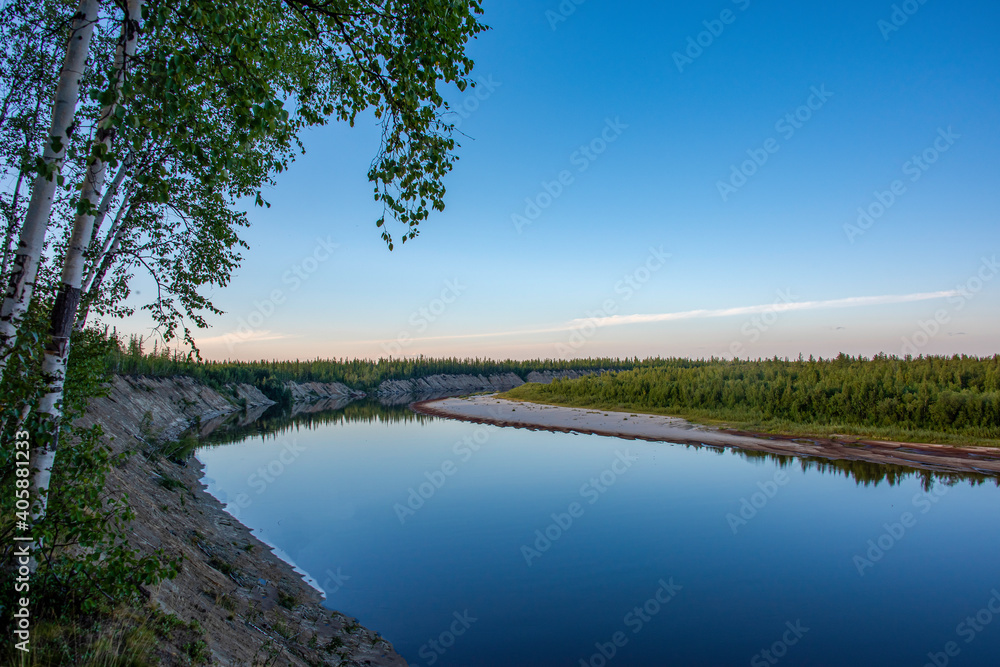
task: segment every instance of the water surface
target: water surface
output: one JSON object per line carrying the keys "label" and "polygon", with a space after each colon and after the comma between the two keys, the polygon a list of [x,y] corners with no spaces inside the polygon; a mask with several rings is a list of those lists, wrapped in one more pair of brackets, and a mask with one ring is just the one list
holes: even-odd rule
{"label": "water surface", "polygon": [[267,418],[217,438],[198,450],[212,492],[263,540],[279,548],[327,592],[327,605],[382,633],[412,665],[472,666],[687,665],[922,665],[946,658],[951,665],[995,665],[1000,648],[1000,490],[993,479],[941,476],[862,463],[833,465],[796,459],[596,436],[510,429],[416,416],[404,408],[357,402],[342,409],[288,419]]}

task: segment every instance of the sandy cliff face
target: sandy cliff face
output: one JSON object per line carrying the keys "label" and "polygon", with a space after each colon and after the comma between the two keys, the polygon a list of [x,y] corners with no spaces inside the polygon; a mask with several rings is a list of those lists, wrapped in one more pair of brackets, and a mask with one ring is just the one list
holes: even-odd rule
{"label": "sandy cliff face", "polygon": [[344,398],[351,399],[364,397],[365,393],[351,388],[341,383],[322,383],[316,382],[298,383],[290,381],[285,385],[291,393],[293,398],[296,402],[303,402],[316,401],[322,399],[340,399]]}
{"label": "sandy cliff face", "polygon": [[422,378],[406,380],[387,380],[381,383],[375,393],[380,397],[390,397],[406,395],[433,394],[456,392],[503,391],[522,385],[524,381],[514,373],[505,373],[486,376],[466,374],[460,375],[435,375]]}
{"label": "sandy cliff face", "polygon": [[[126,493],[137,516],[131,527],[131,542],[148,553],[161,548],[169,557],[183,556],[181,575],[148,592],[156,604],[187,622],[196,620],[204,630],[215,665],[275,664],[280,665],[406,665],[405,661],[376,633],[357,625],[355,620],[323,608],[319,594],[203,489],[201,464],[193,458],[179,465],[162,456],[146,456],[157,440],[176,437],[194,423],[204,432],[227,419],[245,423],[272,402],[251,386],[238,386],[221,393],[186,378],[161,379],[116,377],[109,396],[93,400],[82,423],[100,423],[117,451],[136,451],[125,466],[111,472],[107,489],[110,494]],[[167,665],[189,665],[181,646],[159,646],[158,657]]]}
{"label": "sandy cliff face", "polygon": [[112,424],[134,436],[139,436],[142,424],[147,431],[151,428],[167,439],[174,439],[192,425],[193,421],[207,422],[242,409],[273,405],[271,401],[252,385],[233,385],[228,394],[224,395],[187,377],[161,378],[114,376],[108,396],[96,399],[90,405],[88,415],[104,424]]}

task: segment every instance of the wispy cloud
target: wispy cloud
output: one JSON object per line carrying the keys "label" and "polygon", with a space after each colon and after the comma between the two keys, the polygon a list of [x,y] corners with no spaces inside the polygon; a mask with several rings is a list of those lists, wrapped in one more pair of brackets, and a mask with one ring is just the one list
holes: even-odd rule
{"label": "wispy cloud", "polygon": [[235,333],[231,332],[216,336],[198,339],[197,342],[199,346],[223,344],[232,345],[237,343],[258,342],[280,340],[293,338],[293,336],[276,332],[266,331],[254,331],[246,333]]}
{"label": "wispy cloud", "polygon": [[959,293],[954,290],[897,295],[866,296],[816,301],[792,301],[719,309],[703,309],[665,313],[622,315],[594,318],[578,318],[561,324],[538,328],[496,332],[461,334],[414,338],[413,341],[432,341],[516,336],[577,330],[584,325],[601,327],[739,316],[776,312],[845,308],[898,304],[948,298]]}
{"label": "wispy cloud", "polygon": [[584,318],[572,320],[567,328],[576,328],[585,323],[595,324],[599,326],[615,326],[631,324],[750,315],[768,312],[787,312],[791,311],[883,305],[921,301],[945,298],[956,295],[956,290],[904,295],[891,295],[864,297],[852,297],[833,300],[798,302],[794,301],[712,310],[695,310],[669,313],[626,315],[619,315],[600,318]]}

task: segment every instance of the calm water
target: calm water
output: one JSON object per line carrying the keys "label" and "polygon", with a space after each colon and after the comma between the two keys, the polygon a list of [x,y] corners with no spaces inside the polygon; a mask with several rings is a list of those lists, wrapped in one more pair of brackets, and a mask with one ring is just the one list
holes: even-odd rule
{"label": "calm water", "polygon": [[850,470],[793,459],[748,458],[732,452],[600,437],[509,429],[413,416],[402,408],[384,409],[366,403],[299,420],[270,420],[198,450],[212,492],[263,539],[278,548],[326,589],[329,605],[380,631],[414,665],[470,666],[689,665],[1000,665],[1000,491],[993,480],[945,479],[860,464]]}

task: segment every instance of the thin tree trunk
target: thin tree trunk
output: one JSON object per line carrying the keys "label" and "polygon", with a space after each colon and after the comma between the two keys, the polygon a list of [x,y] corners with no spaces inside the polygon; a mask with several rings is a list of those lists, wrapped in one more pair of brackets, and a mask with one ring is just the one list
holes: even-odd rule
{"label": "thin tree trunk", "polygon": [[86,323],[90,307],[97,295],[106,274],[110,269],[115,257],[119,250],[121,242],[126,232],[126,228],[124,226],[115,237],[114,241],[108,253],[104,256],[100,266],[91,284],[91,289],[86,293],[82,303],[82,307],[78,316],[75,327],[77,331],[82,330]]}
{"label": "thin tree trunk", "polygon": [[9,91],[3,102],[2,109],[0,112],[0,128],[6,120],[11,101],[20,90],[26,77],[20,77],[18,78],[12,78],[9,84]]}
{"label": "thin tree trunk", "polygon": [[131,211],[132,205],[130,198],[134,190],[134,183],[127,190],[113,222],[99,250],[92,256],[90,266],[83,278],[81,286],[82,295],[87,295],[91,290],[91,286],[102,262],[115,242],[128,215]]}
{"label": "thin tree trunk", "polygon": [[[31,496],[35,502],[33,518],[36,523],[44,517],[47,505],[47,496],[58,445],[66,369],[73,327],[80,301],[85,252],[92,236],[95,215],[104,185],[107,165],[102,156],[109,152],[114,134],[111,122],[119,103],[128,65],[136,50],[143,0],[128,0],[114,66],[115,99],[103,109],[94,145],[96,158],[87,171],[81,198],[91,203],[76,216],[72,236],[63,261],[62,283],[52,310],[49,336],[45,346],[42,367],[42,378],[46,385],[46,392],[39,404],[38,413],[48,424],[49,438],[39,443],[35,458],[35,470],[32,477]],[[104,150],[95,150],[102,145]]]}
{"label": "thin tree trunk", "polygon": [[80,312],[77,316],[75,326],[76,331],[82,330],[85,325],[91,305],[96,298],[104,278],[111,266],[129,227],[127,220],[132,207],[126,201],[122,205],[110,230],[103,246],[96,258],[82,284]]}
{"label": "thin tree trunk", "polygon": [[23,224],[9,282],[0,311],[0,379],[4,373],[19,332],[19,326],[30,303],[59,174],[68,142],[68,132],[73,122],[79,95],[79,89],[98,11],[98,0],[80,0],[55,94],[49,137],[45,144],[43,160],[52,173],[41,173],[35,178],[30,201]]}
{"label": "thin tree trunk", "polygon": [[[18,230],[18,210],[20,194],[20,190],[26,174],[22,162],[12,197],[9,223],[4,239],[2,268],[0,268],[0,276],[6,275],[10,264],[10,260],[13,252],[12,243],[14,236]],[[34,141],[34,128],[40,111],[41,97],[36,102],[31,128],[25,132],[24,154],[28,155]]]}
{"label": "thin tree trunk", "polygon": [[13,253],[12,242],[17,230],[17,226],[18,217],[17,212],[20,194],[20,189],[24,179],[25,175],[23,167],[19,172],[15,187],[12,196],[10,214],[7,227],[3,241],[3,256],[2,265],[0,265],[0,276],[6,275],[10,264],[10,260]]}
{"label": "thin tree trunk", "polygon": [[97,214],[93,223],[93,228],[90,241],[91,246],[95,242],[100,231],[100,229],[111,205],[126,175],[132,164],[132,159],[130,154],[121,164],[115,177],[108,187],[104,195],[98,208]]}

